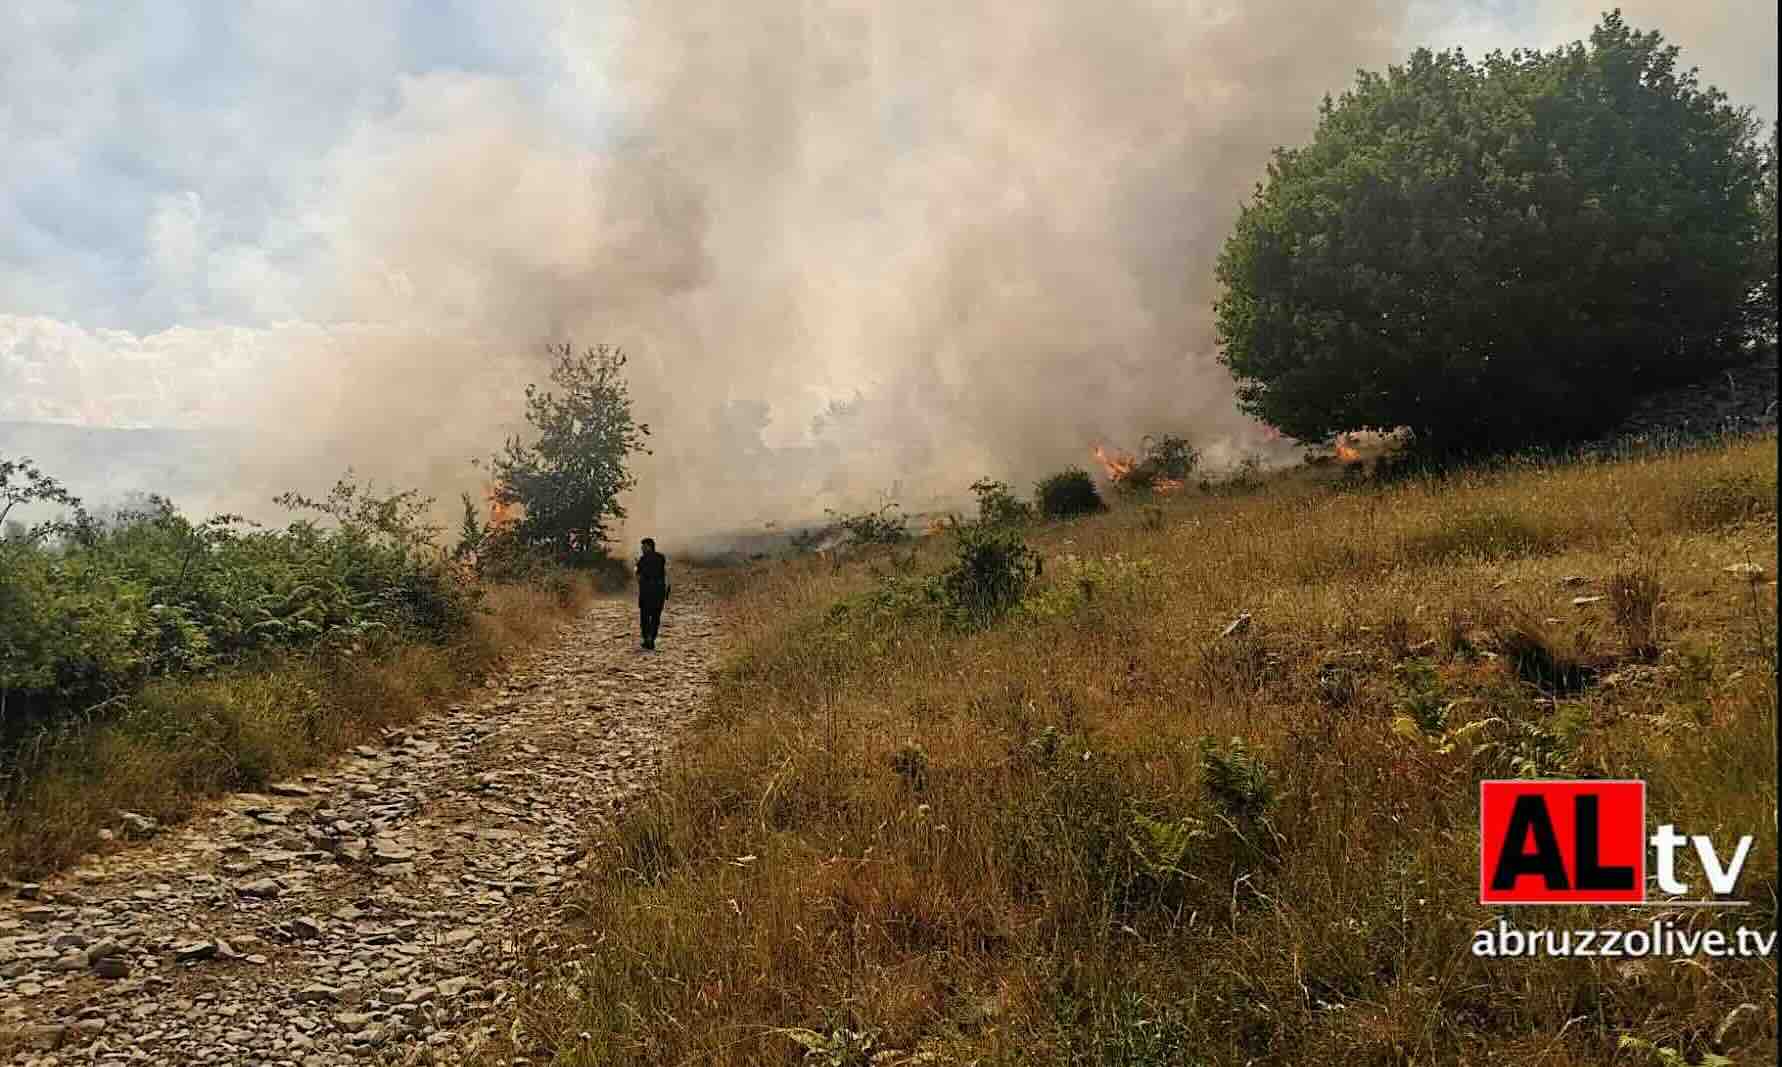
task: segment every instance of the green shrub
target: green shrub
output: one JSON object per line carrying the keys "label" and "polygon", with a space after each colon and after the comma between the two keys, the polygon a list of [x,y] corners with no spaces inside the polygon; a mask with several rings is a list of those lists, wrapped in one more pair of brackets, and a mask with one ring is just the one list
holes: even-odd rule
{"label": "green shrub", "polygon": [[1091,476],[1080,468],[1073,467],[1052,475],[1037,483],[1035,487],[1035,499],[1040,514],[1049,519],[1059,519],[1103,511],[1106,507]]}
{"label": "green shrub", "polygon": [[1659,654],[1660,612],[1664,589],[1656,571],[1648,567],[1619,569],[1609,580],[1607,592],[1616,626],[1622,638],[1624,648],[1630,656],[1641,659],[1655,658]]}
{"label": "green shrub", "polygon": [[1162,1067],[1166,1065],[1211,1062],[1205,1055],[1204,1042],[1196,1037],[1192,1019],[1177,1005],[1159,1001],[1129,989],[1109,1003],[1097,1003],[1091,1011],[1060,1012],[1057,1041],[1069,1054],[1059,1056],[1059,1063],[1104,1065],[1108,1067]]}
{"label": "green shrub", "polygon": [[[349,476],[320,501],[288,493],[279,502],[316,517],[301,517],[282,530],[258,529],[231,515],[194,523],[161,497],[102,521],[89,516],[66,493],[52,499],[75,510],[75,518],[0,546],[0,739],[2,749],[31,730],[54,727],[62,720],[112,707],[152,678],[207,671],[264,651],[323,647],[344,650],[399,637],[439,644],[464,631],[480,605],[480,590],[433,547],[428,501],[413,492],[378,494]],[[46,479],[29,466],[13,463],[4,472],[17,483],[20,470],[37,476],[26,488],[41,496]]]}
{"label": "green shrub", "polygon": [[1501,627],[1498,638],[1504,660],[1510,673],[1519,680],[1545,693],[1560,694],[1573,692],[1583,688],[1595,680],[1597,669],[1591,661],[1588,633],[1582,631],[1562,632],[1535,612],[1526,609],[1514,612]]}
{"label": "green shrub", "polygon": [[905,782],[912,791],[920,792],[926,788],[928,780],[930,762],[925,751],[920,745],[910,743],[902,746],[893,753],[890,759],[891,767]]}
{"label": "green shrub", "polygon": [[970,488],[976,499],[978,510],[978,520],[981,524],[993,526],[1022,524],[1031,519],[1033,510],[1030,505],[1014,496],[1010,486],[1000,481],[984,478],[973,483]]}
{"label": "green shrub", "polygon": [[1038,619],[1055,618],[1071,615],[1086,606],[1108,597],[1138,597],[1154,587],[1158,566],[1149,558],[1128,559],[1120,553],[1100,558],[1085,558],[1067,553],[1055,559],[1047,582],[1036,587],[1021,603],[1022,614]]}
{"label": "green shrub", "polygon": [[976,627],[989,626],[1020,602],[1041,567],[1039,557],[1015,532],[1005,529],[966,526],[957,529],[957,550],[954,562],[937,578],[941,600],[956,619]]}
{"label": "green shrub", "polygon": [[[1215,312],[1221,360],[1233,371],[1242,408],[1294,438],[1314,441],[1353,427],[1411,427],[1421,449],[1437,453],[1477,453],[1594,436],[1613,427],[1639,394],[1690,380],[1735,360],[1759,329],[1752,297],[1774,273],[1774,250],[1758,242],[1764,158],[1749,115],[1683,65],[1656,31],[1638,32],[1616,12],[1604,15],[1585,43],[1475,60],[1461,51],[1418,51],[1383,73],[1360,72],[1352,89],[1324,102],[1310,143],[1277,151],[1252,202],[1243,208],[1215,268],[1222,290]],[[1439,264],[1442,296],[1430,301],[1426,278]]]}
{"label": "green shrub", "polygon": [[908,517],[889,502],[874,511],[844,514],[826,510],[836,525],[847,534],[847,543],[856,546],[894,544],[901,543],[910,537],[907,525]]}
{"label": "green shrub", "polygon": [[[630,586],[633,578],[633,570],[626,560],[603,552],[597,553],[589,567],[595,588],[602,593],[611,593],[622,592]],[[567,579],[567,575],[557,572],[554,576],[558,579]],[[560,587],[554,584],[552,587],[555,592]]]}
{"label": "green shrub", "polygon": [[841,600],[831,606],[822,626],[831,639],[845,644],[863,640],[870,648],[896,625],[935,616],[940,596],[933,580],[901,575],[881,575],[873,585],[861,592]]}
{"label": "green shrub", "polygon": [[1202,738],[1200,754],[1203,785],[1209,797],[1222,812],[1233,819],[1258,817],[1265,811],[1273,795],[1268,768],[1259,755],[1251,750],[1241,738],[1232,737],[1225,746],[1218,745],[1209,738]]}

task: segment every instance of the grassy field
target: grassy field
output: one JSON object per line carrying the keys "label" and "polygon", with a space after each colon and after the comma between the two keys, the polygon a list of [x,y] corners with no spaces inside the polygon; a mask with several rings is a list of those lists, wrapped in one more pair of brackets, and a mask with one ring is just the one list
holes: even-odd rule
{"label": "grassy field", "polygon": [[1045,568],[1016,611],[976,631],[873,592],[942,567],[953,552],[947,536],[838,563],[813,558],[717,574],[734,643],[711,713],[654,799],[635,808],[599,843],[607,857],[581,891],[579,927],[519,1007],[518,1045],[555,1063],[1546,1064],[1774,1062],[1776,1034],[1775,960],[1477,959],[1473,935],[1506,914],[1528,927],[1646,926],[1659,911],[1610,908],[1491,909],[1478,905],[1477,781],[1502,775],[1643,777],[1652,817],[1724,841],[1757,835],[1739,890],[1753,905],[1739,912],[1671,911],[1678,922],[1776,928],[1776,441],[1770,438],[1612,464],[1522,464],[1372,488],[1280,479],[1249,491],[1185,495],[1025,531]]}
{"label": "grassy field", "polygon": [[0,877],[30,878],[61,867],[101,844],[99,831],[111,829],[120,841],[130,834],[120,810],[172,823],[187,817],[206,799],[228,791],[258,788],[308,767],[386,727],[401,724],[472,687],[500,658],[549,634],[557,623],[586,605],[592,593],[590,582],[577,578],[555,584],[495,584],[487,586],[486,609],[471,617],[465,630],[445,644],[405,640],[363,656],[277,650],[206,675],[180,674],[157,679],[130,695],[125,711],[43,738],[48,750],[19,753],[33,768],[12,797],[0,805]]}

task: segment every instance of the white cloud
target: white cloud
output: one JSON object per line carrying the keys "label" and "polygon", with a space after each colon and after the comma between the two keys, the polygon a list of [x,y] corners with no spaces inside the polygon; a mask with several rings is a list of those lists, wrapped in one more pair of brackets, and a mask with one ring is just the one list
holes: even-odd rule
{"label": "white cloud", "polygon": [[236,409],[262,375],[289,359],[322,331],[308,324],[286,324],[265,328],[233,327],[177,327],[141,335],[122,330],[89,328],[46,317],[0,314],[0,420],[35,420],[119,427],[162,426],[176,428],[229,425]]}

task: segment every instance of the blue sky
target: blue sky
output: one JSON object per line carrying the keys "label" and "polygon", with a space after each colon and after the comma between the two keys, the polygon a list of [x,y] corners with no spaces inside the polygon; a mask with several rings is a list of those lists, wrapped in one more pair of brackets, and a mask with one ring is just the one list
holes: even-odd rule
{"label": "blue sky", "polygon": [[303,314],[304,275],[315,267],[325,239],[306,214],[328,180],[323,164],[355,129],[395,110],[404,77],[460,71],[502,81],[538,109],[559,111],[557,124],[567,138],[593,136],[601,114],[598,100],[565,107],[563,54],[551,44],[559,24],[548,6],[526,2],[483,4],[452,0],[390,4],[237,3],[64,3],[14,0],[0,8],[0,137],[8,156],[0,184],[0,312],[38,315],[146,334],[178,324],[253,323]]}

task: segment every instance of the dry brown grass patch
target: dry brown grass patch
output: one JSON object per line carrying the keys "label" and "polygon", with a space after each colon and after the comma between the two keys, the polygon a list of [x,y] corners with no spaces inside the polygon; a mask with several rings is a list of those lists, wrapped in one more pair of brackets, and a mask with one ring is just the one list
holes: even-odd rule
{"label": "dry brown grass patch", "polygon": [[[756,566],[739,572],[723,607],[737,646],[707,719],[653,801],[603,837],[613,861],[581,890],[587,936],[522,1004],[520,1053],[571,1063],[785,1064],[804,1060],[793,1028],[837,1037],[836,1062],[858,1062],[847,1035],[867,1035],[896,1062],[1015,1064],[1610,1062],[1623,1032],[1701,1054],[1712,1023],[1743,1001],[1773,998],[1774,962],[1719,960],[1662,969],[1637,982],[1588,960],[1478,961],[1468,947],[1493,914],[1477,904],[1476,781],[1493,774],[1554,772],[1646,778],[1653,807],[1680,823],[1759,835],[1742,890],[1756,902],[1744,922],[1774,926],[1774,593],[1733,580],[1721,569],[1737,560],[1775,558],[1775,502],[1713,523],[1684,505],[1696,484],[1773,485],[1774,439],[1681,455],[1581,466],[1544,465],[1342,490],[1289,481],[1249,495],[1186,495],[1146,502],[1164,515],[1127,511],[1029,531],[1046,573],[1023,610],[975,635],[901,616],[856,634],[830,619],[830,607],[869,588],[889,559]],[[1766,1063],[1776,1050],[1773,1015],[1727,1054]],[[945,543],[918,543],[907,567],[921,575],[945,565]],[[1598,912],[1529,917],[1573,926],[1641,920]],[[1636,545],[1654,561],[1648,582],[1616,578]],[[1567,575],[1588,575],[1604,602],[1577,605]],[[1242,611],[1253,620],[1245,632],[1217,636]]]}

